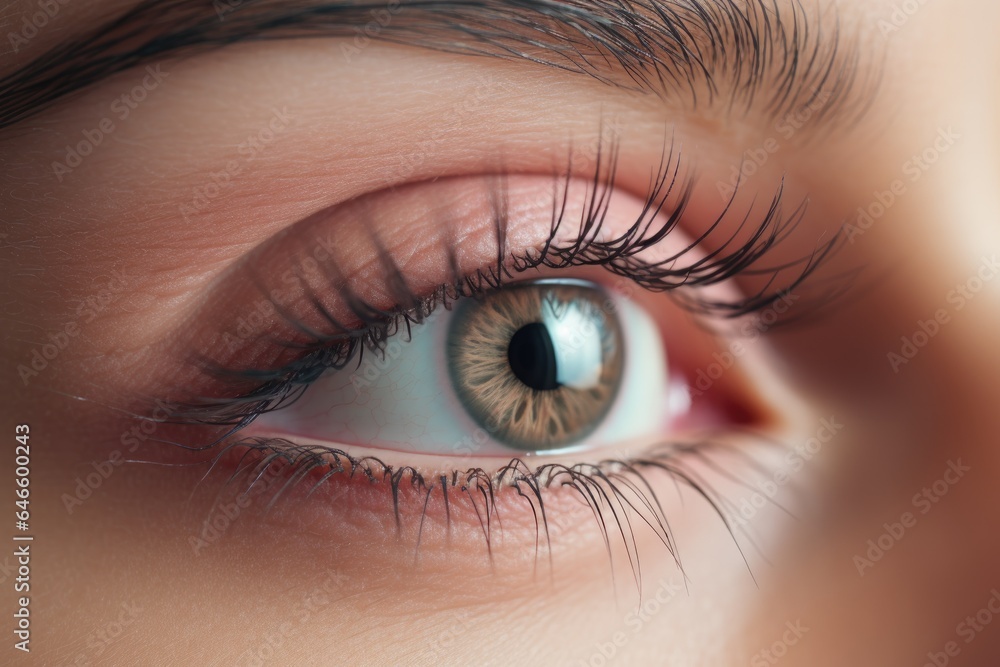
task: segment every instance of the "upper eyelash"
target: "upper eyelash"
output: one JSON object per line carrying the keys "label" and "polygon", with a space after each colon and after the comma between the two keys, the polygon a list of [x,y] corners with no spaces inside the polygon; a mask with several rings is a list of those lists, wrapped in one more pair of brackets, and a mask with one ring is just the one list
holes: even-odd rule
{"label": "upper eyelash", "polygon": [[[617,142],[598,146],[584,217],[575,238],[561,245],[554,242],[566,224],[566,204],[572,173],[567,167],[562,183],[554,179],[552,220],[548,240],[538,249],[512,253],[506,245],[507,205],[503,177],[498,177],[490,199],[498,252],[494,264],[466,275],[459,271],[455,247],[447,248],[452,279],[423,297],[409,290],[405,276],[376,235],[372,237],[395,307],[386,311],[362,300],[340,276],[330,283],[360,325],[350,329],[331,315],[315,295],[310,295],[313,308],[335,330],[324,334],[293,319],[276,303],[275,309],[303,339],[279,343],[303,351],[297,360],[272,369],[236,369],[223,367],[204,357],[194,360],[210,376],[242,382],[253,381],[257,388],[230,398],[203,400],[177,405],[175,413],[194,423],[233,426],[231,433],[240,430],[260,415],[293,402],[324,370],[344,368],[356,358],[360,364],[364,350],[379,352],[391,337],[424,321],[438,307],[448,308],[455,299],[477,296],[502,286],[521,272],[540,267],[558,269],[576,266],[599,266],[650,291],[669,291],[686,308],[707,315],[733,319],[765,308],[806,280],[840,246],[843,238],[839,232],[804,258],[775,267],[756,269],[756,265],[787,237],[803,218],[806,205],[804,201],[788,214],[783,213],[784,184],[780,185],[750,239],[729,249],[750,218],[749,210],[727,241],[695,262],[682,263],[683,256],[703,243],[726,220],[741,189],[739,183],[721,213],[705,231],[678,254],[651,265],[636,256],[661,241],[680,223],[691,196],[696,178],[682,175],[680,152],[671,140],[665,146],[638,219],[617,238],[598,240],[606,218],[610,196],[614,187],[619,155]],[[710,300],[699,296],[696,288],[717,284],[748,273],[773,274],[758,291],[734,301]],[[797,277],[782,286],[773,285],[779,273],[799,266]],[[653,224],[676,192],[676,201],[662,223]]]}
{"label": "upper eyelash", "polygon": [[[488,523],[494,494],[501,486],[512,486],[531,506],[536,521],[536,554],[543,540],[549,548],[549,522],[540,491],[552,485],[571,486],[591,509],[610,556],[612,532],[621,537],[637,585],[641,576],[632,518],[649,526],[680,568],[680,555],[661,505],[642,471],[660,469],[707,501],[743,551],[725,511],[728,501],[683,463],[691,456],[720,468],[707,458],[714,442],[706,438],[690,444],[662,442],[644,457],[567,465],[546,463],[534,468],[518,457],[494,472],[474,467],[429,479],[410,466],[394,468],[373,457],[357,458],[337,447],[300,445],[279,439],[233,437],[263,413],[293,403],[320,374],[330,368],[343,368],[366,350],[379,351],[390,337],[424,320],[436,307],[448,307],[452,301],[501,287],[518,273],[536,267],[601,266],[652,291],[672,291],[692,310],[730,318],[762,309],[810,276],[838,246],[839,234],[802,260],[770,269],[753,268],[803,219],[804,203],[787,215],[782,214],[783,187],[779,187],[751,239],[730,250],[733,240],[749,219],[748,213],[727,243],[693,263],[679,262],[688,251],[702,244],[730,212],[738,193],[734,193],[721,214],[688,248],[665,263],[647,264],[636,255],[657,243],[678,226],[691,195],[695,179],[681,177],[681,158],[671,142],[665,146],[639,218],[617,238],[599,241],[618,162],[618,145],[613,143],[606,150],[599,146],[585,214],[576,237],[562,245],[554,242],[566,221],[565,203],[572,173],[567,169],[564,182],[554,181],[553,215],[548,241],[538,249],[511,254],[505,242],[507,205],[501,177],[491,200],[498,251],[493,265],[464,276],[459,271],[454,248],[448,248],[453,279],[424,297],[410,292],[404,275],[377,238],[373,238],[397,308],[381,310],[359,298],[345,281],[332,285],[361,325],[353,329],[344,328],[311,341],[290,343],[305,353],[298,361],[272,370],[224,369],[199,358],[206,373],[259,380],[258,389],[230,398],[170,404],[170,423],[223,426],[204,446],[163,441],[195,452],[217,448],[206,478],[226,453],[241,446],[250,465],[239,464],[227,484],[244,472],[249,475],[248,493],[270,466],[287,464],[287,478],[267,504],[270,508],[287,488],[305,479],[310,471],[326,468],[317,486],[337,474],[363,475],[373,482],[388,481],[392,486],[397,525],[400,519],[397,493],[404,481],[430,494],[440,492],[448,503],[448,488],[455,496],[480,494]],[[791,283],[778,288],[770,281],[759,291],[734,302],[706,301],[693,292],[697,287],[720,283],[744,272],[778,272],[801,264],[801,268]],[[674,192],[678,198],[661,224],[652,224]],[[314,297],[312,304],[324,315],[322,303]],[[490,550],[490,527],[482,526]],[[288,323],[300,332],[307,328]]]}

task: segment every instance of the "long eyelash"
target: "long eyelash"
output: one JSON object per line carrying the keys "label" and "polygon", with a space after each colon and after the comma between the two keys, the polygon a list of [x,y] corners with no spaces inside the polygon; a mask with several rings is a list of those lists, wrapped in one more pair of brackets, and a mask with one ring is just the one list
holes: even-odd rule
{"label": "long eyelash", "polygon": [[[667,516],[648,474],[661,472],[708,502],[732,536],[742,554],[739,538],[728,517],[736,509],[687,463],[691,456],[714,467],[719,466],[709,455],[724,448],[727,454],[750,457],[709,439],[691,443],[664,443],[641,458],[604,460],[594,463],[569,465],[548,463],[533,468],[517,457],[493,472],[477,467],[428,476],[409,466],[396,468],[373,456],[358,458],[341,449],[315,445],[300,445],[281,438],[246,438],[230,442],[217,453],[203,479],[207,479],[222,459],[234,451],[241,452],[234,470],[219,493],[242,478],[245,483],[237,495],[249,498],[267,478],[278,488],[262,499],[268,512],[290,488],[313,474],[318,476],[307,493],[307,498],[339,475],[349,479],[362,478],[372,484],[390,484],[396,530],[400,535],[404,521],[413,520],[418,526],[414,555],[417,559],[429,501],[436,494],[443,500],[450,528],[451,503],[461,500],[470,503],[479,521],[486,549],[492,563],[493,522],[502,530],[502,521],[496,496],[504,488],[513,489],[532,511],[535,525],[535,564],[542,553],[552,556],[549,516],[545,509],[542,490],[559,487],[573,490],[591,511],[613,565],[613,542],[620,541],[637,587],[641,591],[641,572],[634,520],[650,529],[684,574],[680,554]],[[420,518],[404,517],[400,510],[399,493],[405,485],[425,496]],[[743,534],[753,544],[751,535]]]}
{"label": "long eyelash", "polygon": [[[413,292],[400,268],[377,235],[371,236],[395,308],[379,308],[361,298],[333,265],[327,279],[358,324],[352,328],[334,318],[315,294],[307,293],[311,305],[333,331],[323,333],[296,320],[273,304],[299,338],[280,343],[301,351],[298,360],[275,369],[226,369],[206,359],[195,360],[207,374],[253,381],[257,388],[230,398],[211,398],[170,405],[168,422],[222,426],[207,444],[166,443],[195,451],[216,450],[207,477],[225,454],[243,449],[243,457],[229,483],[244,473],[252,489],[271,468],[285,469],[284,483],[267,503],[272,507],[286,491],[318,471],[323,474],[312,490],[339,475],[391,484],[397,529],[402,525],[398,495],[404,484],[426,494],[418,534],[433,494],[442,495],[450,522],[451,504],[460,498],[474,505],[489,553],[494,525],[502,526],[494,498],[501,488],[510,487],[530,505],[536,525],[536,555],[546,549],[551,557],[550,522],[541,491],[555,486],[572,488],[590,509],[610,555],[613,541],[620,539],[637,585],[641,577],[634,522],[648,526],[680,566],[679,552],[664,511],[647,477],[653,471],[663,472],[707,501],[736,539],[733,527],[727,519],[727,501],[684,461],[707,458],[714,445],[709,440],[687,445],[666,443],[643,458],[574,465],[545,464],[534,468],[516,457],[496,472],[474,467],[427,479],[412,467],[393,468],[376,458],[356,458],[341,449],[302,445],[280,440],[237,437],[239,432],[262,414],[294,403],[318,376],[329,369],[343,369],[366,351],[381,352],[390,338],[424,321],[437,308],[499,288],[525,270],[541,267],[559,269],[575,266],[600,266],[651,291],[671,292],[686,308],[727,319],[761,310],[809,277],[840,245],[837,235],[801,260],[770,268],[756,267],[802,221],[805,203],[783,213],[784,188],[780,187],[746,241],[736,239],[750,224],[752,205],[725,243],[696,261],[683,262],[685,256],[715,233],[733,212],[736,192],[704,233],[676,255],[655,263],[644,262],[639,254],[664,240],[679,224],[691,198],[696,180],[682,175],[680,154],[671,143],[666,144],[638,219],[616,238],[602,239],[619,156],[617,143],[599,147],[579,229],[569,241],[558,242],[570,221],[566,215],[571,169],[553,181],[553,202],[550,234],[538,249],[512,253],[506,243],[507,203],[503,178],[498,179],[490,199],[498,254],[492,265],[465,276],[460,272],[456,248],[447,248],[452,279],[424,297]],[[701,298],[697,288],[718,284],[741,274],[771,275],[762,289],[738,301],[726,302]],[[794,269],[794,277],[781,286],[776,284],[779,274]]]}
{"label": "long eyelash", "polygon": [[[735,242],[750,222],[753,206],[745,213],[734,231],[718,248],[695,261],[684,262],[684,257],[711,237],[733,213],[739,183],[719,215],[700,236],[676,254],[655,263],[643,261],[638,255],[661,242],[678,226],[685,213],[696,181],[692,176],[682,176],[681,152],[667,142],[637,220],[617,237],[601,240],[620,157],[617,143],[599,144],[582,219],[578,221],[578,232],[568,241],[556,243],[571,222],[566,215],[572,173],[568,166],[564,178],[553,181],[552,219],[547,240],[538,248],[513,253],[507,246],[507,201],[503,177],[498,178],[490,196],[497,254],[494,264],[465,275],[460,270],[455,246],[447,247],[451,280],[424,296],[412,292],[398,264],[375,233],[371,236],[394,308],[379,308],[360,297],[331,261],[327,280],[358,324],[351,328],[330,314],[320,297],[310,291],[306,294],[312,308],[333,331],[323,333],[299,321],[271,301],[298,338],[277,343],[301,352],[296,360],[273,369],[231,369],[200,356],[194,362],[211,376],[241,382],[252,381],[257,387],[232,398],[199,399],[179,406],[175,412],[196,423],[233,426],[232,433],[241,429],[263,414],[292,404],[324,371],[344,369],[353,361],[362,364],[364,352],[382,353],[393,335],[407,335],[439,307],[448,308],[458,299],[478,297],[490,290],[498,289],[521,273],[536,268],[600,267],[652,292],[670,292],[682,306],[703,315],[725,318],[740,317],[764,309],[804,282],[843,244],[839,232],[804,258],[773,267],[757,268],[758,264],[791,234],[804,217],[806,202],[799,204],[788,214],[784,214],[782,183],[746,241]],[[740,275],[770,275],[759,290],[733,302],[702,297],[698,288],[720,284]],[[778,276],[794,270],[794,279],[775,286]]]}

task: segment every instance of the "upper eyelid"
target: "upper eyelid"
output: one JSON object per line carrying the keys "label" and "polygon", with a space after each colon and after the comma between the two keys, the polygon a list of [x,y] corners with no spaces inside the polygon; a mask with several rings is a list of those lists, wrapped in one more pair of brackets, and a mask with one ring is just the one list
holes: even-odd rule
{"label": "upper eyelid", "polygon": [[[629,248],[641,248],[646,241],[666,238],[685,209],[684,199],[690,195],[689,179],[677,180],[681,159],[665,146],[659,175],[647,196],[643,214],[656,212],[669,198],[671,211],[664,221],[650,227],[641,216],[623,235],[597,242],[598,227],[583,219],[575,240],[558,245],[543,244],[542,250],[520,256],[503,244],[506,222],[501,214],[508,208],[501,202],[507,190],[502,176],[491,179],[490,197],[498,250],[497,263],[470,275],[455,275],[432,293],[421,296],[407,290],[406,277],[377,236],[370,237],[383,276],[396,277],[385,282],[397,306],[389,311],[380,305],[367,303],[345,281],[336,278],[343,269],[333,265],[334,275],[326,275],[356,320],[356,328],[320,332],[279,310],[278,314],[298,337],[294,348],[302,352],[293,360],[272,368],[255,367],[244,371],[203,358],[197,361],[210,375],[253,378],[261,388],[241,395],[237,404],[227,400],[189,405],[182,410],[210,423],[244,423],[248,415],[232,409],[239,405],[264,412],[284,403],[313,378],[318,368],[338,367],[351,361],[359,350],[377,346],[400,329],[418,323],[443,302],[474,292],[473,282],[483,290],[499,286],[512,277],[511,271],[521,271],[536,266],[555,268],[574,266],[601,265],[648,288],[660,291],[703,284],[715,284],[746,271],[773,250],[801,211],[796,209],[789,218],[781,213],[780,189],[762,221],[756,221],[762,234],[727,249],[724,243],[706,262],[645,266],[635,259]],[[696,297],[688,297],[687,306],[728,316],[761,309],[788,291],[789,285],[774,286],[769,282],[765,291],[749,295],[745,301],[699,303]],[[602,183],[601,175],[614,174],[614,166],[597,162],[593,187],[585,215],[601,217],[601,203],[613,185]],[[838,246],[838,236],[817,250],[817,261],[807,257],[792,287],[800,285]],[[341,316],[331,317],[319,301],[312,302],[330,326]],[[603,152],[604,160],[617,160],[617,151],[612,148]],[[697,246],[714,231],[712,225],[689,249]],[[559,235],[558,225],[551,230],[549,242]],[[553,200],[554,214],[560,208],[558,193]],[[573,220],[558,221],[572,228]]]}
{"label": "upper eyelid", "polygon": [[[650,91],[697,105],[700,97],[728,99],[728,106],[747,109],[757,106],[777,118],[797,108],[808,106],[820,95],[832,96],[817,112],[824,120],[865,112],[879,81],[877,75],[859,67],[859,54],[840,28],[840,19],[809,16],[796,0],[783,10],[762,0],[747,0],[745,8],[725,0],[699,0],[696,8],[638,2],[630,13],[604,0],[571,6],[540,0],[513,4],[497,0],[485,0],[474,6],[446,1],[409,8],[406,16],[388,11],[400,5],[301,2],[296,4],[254,3],[218,16],[197,0],[144,0],[119,18],[52,49],[28,65],[0,79],[0,128],[13,124],[71,92],[152,59],[161,60],[193,50],[206,50],[245,40],[327,36],[355,37],[353,27],[367,25],[380,10],[389,17],[374,36],[391,35],[393,40],[452,53],[475,53],[533,62],[589,75],[605,83]],[[475,46],[464,48],[450,38],[457,29],[462,41],[471,39]],[[89,53],[94,60],[81,60],[79,53]]]}

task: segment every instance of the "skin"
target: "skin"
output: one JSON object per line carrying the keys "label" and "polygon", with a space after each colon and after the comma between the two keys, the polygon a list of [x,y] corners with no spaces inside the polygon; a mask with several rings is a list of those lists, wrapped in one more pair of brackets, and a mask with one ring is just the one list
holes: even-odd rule
{"label": "skin", "polygon": [[[253,664],[254,654],[270,664],[573,664],[698,665],[993,664],[1000,655],[1000,616],[980,612],[1000,588],[997,471],[1000,279],[962,288],[1000,248],[998,97],[997,7],[983,0],[927,3],[888,37],[876,29],[894,3],[842,1],[837,8],[859,39],[862,69],[882,67],[884,83],[861,124],[793,135],[747,185],[766,200],[783,174],[792,195],[808,193],[813,203],[785,258],[797,258],[902,177],[906,191],[826,268],[829,274],[866,267],[851,296],[807,325],[775,331],[751,343],[719,386],[775,413],[766,430],[793,446],[821,437],[819,450],[733,538],[708,505],[662,476],[653,480],[680,547],[684,573],[649,531],[636,531],[642,570],[639,598],[623,547],[615,544],[612,565],[588,511],[562,493],[550,496],[552,553],[535,558],[533,520],[509,493],[500,500],[510,524],[490,563],[472,515],[457,510],[450,530],[435,500],[417,560],[413,522],[397,538],[385,496],[360,484],[306,501],[296,497],[266,513],[263,501],[252,501],[206,549],[191,546],[221,487],[199,484],[205,467],[117,463],[86,499],[68,512],[63,496],[113,455],[172,464],[191,461],[147,443],[139,452],[122,452],[121,435],[142,423],[113,410],[133,408],[130,398],[186,384],[171,343],[193,341],[224,316],[203,306],[206,296],[238,292],[240,258],[313,212],[399,184],[398,156],[422,156],[406,183],[499,173],[501,167],[523,175],[514,204],[528,213],[510,243],[527,247],[536,241],[553,166],[573,147],[599,144],[601,118],[621,117],[621,212],[635,204],[660,156],[665,118],[699,159],[708,184],[696,197],[683,232],[694,237],[714,206],[713,183],[773,133],[773,123],[757,110],[738,117],[610,88],[586,77],[518,63],[372,43],[352,64],[326,39],[240,45],[161,65],[165,76],[82,164],[60,182],[49,168],[82,133],[96,126],[108,105],[147,76],[141,68],[114,76],[0,133],[5,188],[2,195],[4,432],[31,425],[32,652],[16,659],[37,664]],[[76,305],[109,286],[115,295],[26,388],[16,370],[53,333],[78,320]],[[711,339],[665,298],[636,294],[664,329],[681,328],[695,370],[731,341]],[[71,5],[22,52],[4,59],[5,73],[115,8],[114,3]],[[193,216],[179,212],[229,160],[241,160],[238,145],[270,124],[275,137]],[[472,265],[490,256],[480,199],[470,195],[466,260]],[[894,368],[889,356],[940,310],[948,317],[916,355]],[[958,135],[913,182],[905,168],[948,128]],[[749,484],[773,478],[731,456],[723,462]],[[711,481],[737,506],[753,493],[717,475]],[[442,280],[418,262],[410,266],[418,283]],[[6,574],[4,612],[14,613],[13,574]],[[379,231],[390,239],[401,218],[385,215]],[[4,28],[21,24],[17,5],[0,20]],[[425,129],[443,124],[450,129],[428,144]],[[468,100],[486,100],[471,114],[453,112]],[[733,437],[731,445],[755,452],[754,443]],[[415,464],[397,451],[385,459]],[[153,438],[177,435],[165,426]]]}

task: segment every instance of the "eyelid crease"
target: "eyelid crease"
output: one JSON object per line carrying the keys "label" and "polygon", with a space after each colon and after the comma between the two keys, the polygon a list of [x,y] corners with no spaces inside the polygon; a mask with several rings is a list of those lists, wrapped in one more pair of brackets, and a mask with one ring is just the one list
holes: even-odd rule
{"label": "eyelid crease", "polygon": [[[808,257],[778,267],[761,290],[734,301],[700,301],[695,291],[753,271],[792,232],[805,210],[796,206],[790,216],[782,211],[783,187],[779,189],[759,220],[734,209],[737,193],[698,237],[654,262],[644,261],[645,252],[664,243],[680,226],[693,193],[694,177],[682,168],[681,153],[668,143],[650,180],[649,193],[639,202],[637,218],[619,232],[606,226],[619,156],[617,144],[600,148],[579,217],[567,214],[572,170],[554,176],[550,227],[544,243],[527,250],[509,247],[507,175],[492,177],[488,191],[496,253],[490,265],[466,273],[454,243],[445,249],[450,279],[426,296],[415,292],[383,238],[373,232],[368,239],[395,307],[369,302],[356,291],[335,262],[328,266],[323,285],[340,296],[357,323],[338,320],[315,293],[313,307],[332,330],[323,330],[286,317],[293,338],[281,342],[272,334],[270,344],[286,345],[302,356],[277,368],[222,367],[206,356],[191,355],[206,375],[252,382],[256,388],[235,395],[169,404],[170,422],[190,426],[216,426],[207,445],[190,442],[160,442],[210,454],[213,469],[232,470],[227,457],[237,456],[228,485],[246,473],[252,486],[273,466],[285,473],[267,507],[313,481],[313,493],[336,477],[388,490],[395,505],[395,525],[400,526],[399,494],[410,493],[421,498],[419,528],[422,533],[429,503],[444,503],[445,523],[450,527],[458,499],[481,503],[484,539],[490,549],[490,517],[498,497],[515,497],[529,503],[537,541],[551,552],[549,498],[542,489],[564,489],[577,497],[594,517],[609,552],[612,539],[622,539],[634,576],[638,579],[638,549],[631,518],[637,512],[636,526],[645,523],[679,564],[676,545],[660,501],[644,473],[660,471],[706,500],[732,535],[723,498],[684,464],[701,461],[714,444],[709,436],[689,444],[663,442],[642,456],[589,463],[531,465],[523,459],[514,459],[494,472],[476,467],[427,473],[410,466],[391,467],[375,457],[358,458],[339,448],[297,444],[286,440],[248,438],[243,430],[260,415],[295,401],[316,377],[328,369],[346,366],[366,351],[377,354],[389,338],[426,319],[438,307],[503,286],[530,268],[602,267],[652,290],[688,295],[681,302],[695,310],[727,317],[756,310],[778,299],[787,287],[777,276],[792,266],[792,285],[799,285],[838,247],[832,240]],[[694,253],[715,232],[727,235],[712,251]],[[722,223],[735,214],[734,232],[725,231]],[[271,303],[281,316],[291,315],[277,303]],[[343,502],[362,503],[352,495]]]}
{"label": "eyelid crease", "polygon": [[[738,219],[735,231],[713,250],[686,264],[682,259],[709,239],[730,216],[741,188],[737,187],[720,215],[682,250],[648,264],[640,255],[663,242],[677,229],[692,196],[694,176],[682,175],[681,154],[671,142],[666,144],[636,220],[620,233],[609,235],[605,224],[619,156],[617,144],[599,148],[576,232],[565,233],[574,223],[566,216],[571,171],[553,181],[551,224],[546,240],[535,249],[514,252],[507,244],[509,203],[506,194],[506,176],[494,177],[488,194],[496,253],[492,265],[464,273],[454,244],[445,248],[451,279],[422,295],[414,293],[394,257],[370,225],[365,227],[391,307],[370,303],[354,289],[334,260],[323,264],[327,274],[321,286],[305,285],[305,297],[324,331],[306,323],[271,299],[273,309],[288,328],[285,341],[271,333],[266,338],[295,358],[277,366],[235,367],[231,361],[224,364],[204,353],[195,353],[193,363],[206,375],[227,385],[226,396],[177,402],[174,412],[194,424],[229,425],[234,433],[251,423],[257,416],[290,404],[325,370],[344,368],[355,359],[360,365],[364,352],[382,353],[389,339],[426,320],[438,307],[448,308],[455,299],[475,297],[502,286],[524,272],[539,268],[600,267],[652,292],[670,292],[682,306],[701,315],[734,318],[764,309],[807,280],[842,243],[842,235],[836,235],[807,256],[771,269],[759,290],[735,300],[700,299],[699,289],[721,284],[741,275],[768,272],[754,267],[783,242],[803,218],[804,203],[788,214],[782,212],[782,185],[746,240],[733,245],[740,233],[746,235],[753,208]],[[334,314],[315,290],[321,287],[335,292],[355,322],[351,323]],[[794,277],[783,284],[777,278],[791,269]],[[255,283],[262,294],[270,295],[255,272]]]}

